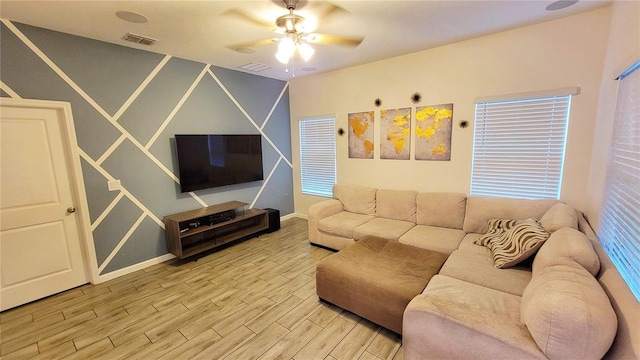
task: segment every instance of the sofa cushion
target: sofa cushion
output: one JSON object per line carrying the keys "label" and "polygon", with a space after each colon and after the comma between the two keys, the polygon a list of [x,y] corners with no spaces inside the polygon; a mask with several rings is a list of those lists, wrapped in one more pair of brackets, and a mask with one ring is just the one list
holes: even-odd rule
{"label": "sofa cushion", "polygon": [[404,359],[432,359],[485,360],[489,359],[548,360],[538,347],[524,324],[519,321],[515,322],[501,311],[480,310],[469,305],[460,303],[429,294],[422,294],[415,297],[408,305],[404,313],[402,346],[404,350]]}
{"label": "sofa cushion", "polygon": [[[507,268],[517,264],[523,261],[536,252],[543,244],[548,239],[549,235],[536,220],[532,219],[518,220],[514,222],[508,221],[502,223],[507,225],[502,234],[487,241],[487,245],[492,253],[495,267],[500,268]],[[484,237],[479,240],[481,243]]]}
{"label": "sofa cushion", "polygon": [[333,197],[341,201],[343,204],[345,210],[354,213],[369,215],[375,215],[376,211],[376,195],[377,189],[354,185],[336,184],[333,187]]}
{"label": "sofa cushion", "polygon": [[318,223],[318,229],[321,231],[349,238],[354,238],[354,228],[369,221],[375,217],[372,215],[365,215],[344,211],[322,219]]}
{"label": "sofa cushion", "polygon": [[455,229],[462,229],[465,214],[466,198],[466,194],[450,193],[435,193],[418,193],[416,199],[417,208],[416,213],[416,223],[420,225],[425,225],[439,227],[443,227]]}
{"label": "sofa cushion", "polygon": [[550,207],[557,203],[557,200],[535,200],[504,198],[497,198],[474,196],[467,198],[463,229],[466,233],[478,233],[483,234],[487,232],[488,228],[488,221],[495,218],[512,219],[524,219],[531,218],[540,219]]}
{"label": "sofa cushion", "polygon": [[552,233],[563,227],[569,227],[578,230],[578,220],[576,210],[564,203],[557,203],[550,208],[540,219],[540,222],[543,227],[548,233]]}
{"label": "sofa cushion", "polygon": [[522,298],[521,319],[526,325],[537,344],[549,359],[601,359],[611,346],[617,331],[617,319],[608,297],[596,279],[586,270],[573,260],[563,259],[558,264],[544,268],[531,282],[526,288]]}
{"label": "sofa cushion", "polygon": [[457,279],[442,275],[436,275],[429,282],[423,293],[435,296],[455,302],[466,304],[478,309],[486,310],[491,312],[502,313],[511,319],[515,322],[520,322],[520,315],[521,297],[519,296],[478,285]]}
{"label": "sofa cushion", "polygon": [[482,253],[462,250],[455,250],[449,257],[443,266],[439,274],[447,276],[497,290],[520,296],[531,279],[531,272],[529,268],[519,265],[506,269],[499,269],[495,267],[490,253],[480,254]]}
{"label": "sofa cushion", "polygon": [[585,234],[577,230],[567,227],[565,227],[554,232],[540,249],[534,259],[532,267],[534,276],[546,267],[552,265],[562,258],[569,258],[574,260],[593,275],[597,275],[600,268],[600,261],[590,241]]}
{"label": "sofa cushion", "polygon": [[422,225],[416,225],[399,238],[398,242],[418,247],[432,250],[448,254],[457,249],[460,243],[466,234],[462,230],[443,227],[439,227]]}
{"label": "sofa cushion", "polygon": [[353,237],[355,240],[359,240],[369,235],[389,240],[396,241],[406,232],[415,226],[415,223],[410,222],[377,217],[365,223],[354,228],[353,231]]}
{"label": "sofa cushion", "polygon": [[376,200],[376,216],[391,219],[411,222],[415,223],[416,215],[416,199],[417,191],[385,190],[381,189],[377,191]]}
{"label": "sofa cushion", "polygon": [[458,249],[468,252],[473,252],[483,256],[491,258],[492,256],[490,249],[487,247],[475,244],[476,242],[481,236],[481,234],[472,233],[468,233],[462,240],[460,244]]}

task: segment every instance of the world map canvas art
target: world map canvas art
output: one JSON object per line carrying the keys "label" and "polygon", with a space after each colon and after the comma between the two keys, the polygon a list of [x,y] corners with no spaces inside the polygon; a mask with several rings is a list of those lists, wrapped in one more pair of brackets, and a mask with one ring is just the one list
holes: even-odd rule
{"label": "world map canvas art", "polygon": [[411,108],[402,108],[398,109],[394,109],[382,110],[380,118],[381,122],[381,155],[381,159],[389,159],[408,160],[410,156],[410,150],[411,140],[410,138]]}
{"label": "world map canvas art", "polygon": [[451,144],[453,104],[443,104],[420,107],[416,107],[415,150],[415,160],[426,160],[449,161],[451,158]]}
{"label": "world map canvas art", "polygon": [[348,140],[349,158],[373,159],[374,153],[374,112],[372,111],[365,112],[349,113],[348,117],[349,135]]}

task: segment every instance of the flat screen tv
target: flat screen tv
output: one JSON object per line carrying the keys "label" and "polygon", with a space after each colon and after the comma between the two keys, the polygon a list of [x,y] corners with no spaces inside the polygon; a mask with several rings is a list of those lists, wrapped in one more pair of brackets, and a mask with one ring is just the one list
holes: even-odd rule
{"label": "flat screen tv", "polygon": [[263,169],[262,158],[261,135],[175,135],[181,191],[188,192],[204,189],[263,180]]}

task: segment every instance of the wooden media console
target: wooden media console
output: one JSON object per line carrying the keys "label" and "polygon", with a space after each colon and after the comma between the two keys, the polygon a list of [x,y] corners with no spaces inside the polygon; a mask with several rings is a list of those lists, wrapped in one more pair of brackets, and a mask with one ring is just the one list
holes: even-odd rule
{"label": "wooden media console", "polygon": [[207,207],[165,216],[163,220],[165,225],[165,231],[168,250],[178,258],[182,259],[203,252],[232,241],[258,234],[269,228],[268,211],[259,209],[244,209],[249,204],[239,201],[232,201]]}

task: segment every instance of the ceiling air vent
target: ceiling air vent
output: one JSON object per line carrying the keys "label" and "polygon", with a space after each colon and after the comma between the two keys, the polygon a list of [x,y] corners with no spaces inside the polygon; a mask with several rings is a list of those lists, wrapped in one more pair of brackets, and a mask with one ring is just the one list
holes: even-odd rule
{"label": "ceiling air vent", "polygon": [[266,70],[271,68],[270,66],[263,64],[255,62],[251,62],[251,63],[246,64],[239,67],[241,69],[250,71],[254,72],[258,72]]}
{"label": "ceiling air vent", "polygon": [[125,40],[132,42],[137,43],[144,45],[151,45],[158,41],[159,40],[148,37],[136,34],[131,33],[127,33],[124,37],[124,41]]}

